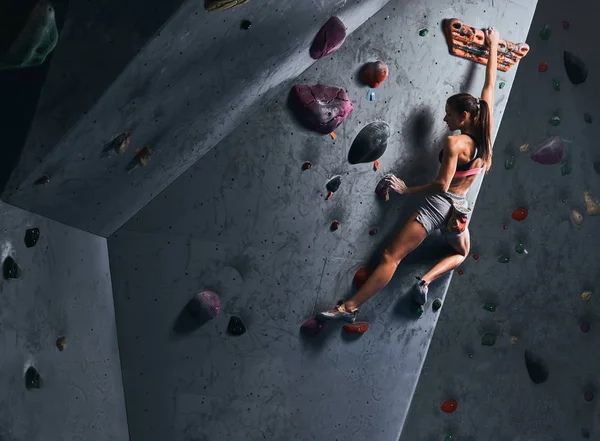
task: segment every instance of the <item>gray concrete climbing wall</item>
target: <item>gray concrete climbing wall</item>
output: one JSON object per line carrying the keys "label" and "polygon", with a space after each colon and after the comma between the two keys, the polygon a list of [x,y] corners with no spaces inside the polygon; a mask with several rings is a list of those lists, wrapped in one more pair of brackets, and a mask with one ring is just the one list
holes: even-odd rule
{"label": "gray concrete climbing wall", "polygon": [[[450,433],[454,440],[522,441],[600,439],[600,419],[597,404],[599,382],[598,367],[600,284],[598,261],[600,217],[588,216],[584,199],[584,190],[600,197],[600,166],[595,171],[593,164],[600,160],[598,119],[600,115],[600,61],[594,44],[600,8],[597,3],[576,0],[568,2],[540,1],[527,41],[532,53],[521,63],[495,146],[495,166],[483,183],[472,222],[472,251],[479,259],[469,258],[462,267],[463,275],[454,277],[437,327],[401,440],[442,440]],[[540,165],[530,159],[531,148],[553,135],[566,139],[572,171],[563,176],[564,165]],[[571,51],[587,62],[589,77],[585,83],[575,86],[568,80],[563,63],[563,50]],[[535,384],[529,378],[524,359],[525,350],[532,351],[546,363],[550,375],[545,383]],[[439,409],[445,399],[456,399],[459,403],[456,413],[445,415]],[[528,207],[528,218],[520,223],[511,219],[511,211],[518,206]],[[486,331],[498,335],[493,347],[481,346],[481,337]],[[571,219],[572,209],[583,215],[583,224],[579,228]],[[554,128],[546,121],[555,114],[561,118],[561,124]],[[506,170],[503,163],[513,154],[516,159],[514,168]],[[552,30],[546,42],[539,35],[545,24]],[[481,308],[486,301],[497,304],[496,313]],[[517,242],[522,242],[529,254],[518,254],[515,249]],[[498,255],[510,256],[509,264],[497,263]],[[553,78],[560,79],[560,92],[553,89]],[[538,65],[547,61],[548,72],[539,72]],[[590,402],[586,401],[586,390],[597,394]],[[530,144],[528,153],[519,152],[523,144]],[[591,114],[592,123],[585,123],[584,113]],[[592,292],[589,301],[584,301],[582,293]]]}
{"label": "gray concrete climbing wall", "polygon": [[[5,410],[0,417],[0,440],[17,440],[121,441],[129,439],[126,417],[106,240],[7,205],[0,202],[2,239],[0,244],[4,273],[7,258],[11,257],[20,268],[20,278],[4,278],[0,283],[0,351],[2,358],[0,373],[1,406]],[[41,376],[41,387],[36,389],[34,381],[26,388],[26,372],[31,365]],[[26,229],[40,230],[39,240],[32,248],[25,244]],[[66,336],[66,347],[58,348],[57,339]]]}
{"label": "gray concrete climbing wall", "polygon": [[[443,123],[445,97],[462,90],[480,94],[485,67],[450,56],[440,28],[441,20],[458,16],[474,26],[497,25],[508,40],[525,41],[536,1],[503,2],[499,5],[412,0],[391,2],[352,35],[339,51],[320,61],[296,79],[287,80],[274,98],[260,104],[259,110],[108,239],[130,432],[132,441],[219,439],[270,440],[363,440],[394,441],[398,439],[437,319],[429,307],[419,320],[410,313],[406,296],[415,278],[442,256],[436,236],[402,264],[391,284],[362,310],[361,317],[371,323],[371,329],[358,340],[348,339],[337,325],[321,340],[303,340],[298,333],[301,322],[350,293],[353,273],[363,264],[377,257],[418,200],[396,197],[386,204],[375,200],[373,188],[386,171],[393,171],[413,185],[433,179],[438,169],[437,156],[445,130]],[[289,89],[294,83],[311,84],[319,82],[346,88],[355,105],[354,111],[336,132],[337,140],[303,130],[285,107]],[[377,173],[370,164],[350,166],[346,160],[350,144],[362,127],[378,118],[389,122],[393,135]],[[193,332],[175,332],[181,313],[190,297],[202,289],[212,289],[221,296],[221,315]],[[390,65],[390,77],[376,92],[376,102],[366,101],[367,89],[357,83],[355,75],[362,63],[379,59]],[[508,85],[497,93],[496,111],[499,124],[516,69],[500,76]],[[244,335],[232,338],[225,330],[232,315],[241,317],[248,329]],[[343,184],[331,200],[325,201],[325,182],[336,173],[342,176]],[[446,276],[432,287],[432,297],[444,297],[450,278]],[[260,21],[251,29],[259,35],[271,35],[274,28],[262,29]],[[334,219],[341,221],[341,229],[330,233],[329,226]],[[311,170],[301,171],[304,160],[313,162]],[[378,225],[380,234],[369,237],[368,230]],[[418,30],[429,27],[430,35],[420,38]],[[329,17],[318,14],[322,23]]]}

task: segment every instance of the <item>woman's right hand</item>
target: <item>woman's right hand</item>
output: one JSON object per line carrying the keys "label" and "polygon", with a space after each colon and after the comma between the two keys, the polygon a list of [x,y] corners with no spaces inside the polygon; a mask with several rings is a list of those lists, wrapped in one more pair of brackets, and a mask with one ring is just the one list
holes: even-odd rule
{"label": "woman's right hand", "polygon": [[485,32],[485,38],[488,45],[491,46],[497,45],[500,39],[499,33],[495,28],[491,27],[489,27]]}

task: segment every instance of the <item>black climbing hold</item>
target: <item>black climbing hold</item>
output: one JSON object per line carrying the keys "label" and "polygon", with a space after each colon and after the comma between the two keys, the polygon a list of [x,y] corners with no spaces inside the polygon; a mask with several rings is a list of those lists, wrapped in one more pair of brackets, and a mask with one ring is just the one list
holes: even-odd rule
{"label": "black climbing hold", "polygon": [[247,30],[251,27],[252,23],[251,21],[247,20],[242,20],[241,25],[240,24],[241,29],[246,30]]}
{"label": "black climbing hold", "polygon": [[34,183],[34,185],[47,185],[50,181],[50,179],[48,175],[42,175],[41,177],[37,179]]}
{"label": "black climbing hold", "polygon": [[580,84],[586,81],[588,75],[588,71],[587,67],[583,61],[579,57],[568,51],[564,51],[564,59],[565,69],[568,77],[571,82],[576,85]]}
{"label": "black climbing hold", "polygon": [[40,389],[42,384],[42,380],[40,375],[38,371],[31,365],[26,371],[25,376],[25,386],[27,390],[36,389]]}
{"label": "black climbing hold", "polygon": [[547,365],[541,358],[530,351],[526,350],[525,353],[525,361],[527,370],[530,378],[535,384],[539,384],[543,383],[547,380],[549,375],[549,371]]}
{"label": "black climbing hold", "polygon": [[243,335],[246,331],[246,327],[245,326],[240,318],[236,316],[232,316],[228,324],[227,330],[230,335],[237,336]]}
{"label": "black climbing hold", "polygon": [[57,347],[61,352],[65,350],[67,345],[67,338],[64,336],[62,336],[57,339],[56,344]]}
{"label": "black climbing hold", "polygon": [[372,162],[380,158],[386,151],[388,139],[390,135],[390,129],[387,123],[381,121],[377,121],[369,124],[362,129],[352,143],[348,156],[348,161],[352,164],[367,163]]}
{"label": "black climbing hold", "polygon": [[7,256],[3,263],[3,274],[5,279],[7,280],[11,278],[16,279],[20,277],[21,273],[20,269],[15,260],[11,256]]}
{"label": "black climbing hold", "polygon": [[334,193],[338,190],[341,184],[341,175],[340,177],[339,175],[334,177],[327,182],[326,187],[327,191]]}
{"label": "black climbing hold", "polygon": [[592,121],[592,116],[588,113],[584,113],[584,121],[588,124],[592,124],[593,120]]}
{"label": "black climbing hold", "polygon": [[441,308],[442,304],[442,303],[441,299],[437,298],[432,302],[432,309],[434,312],[439,310]]}
{"label": "black climbing hold", "polygon": [[35,227],[36,228],[27,229],[26,232],[24,239],[25,244],[27,248],[29,248],[34,247],[37,243],[39,239],[40,235],[40,231],[39,228]]}

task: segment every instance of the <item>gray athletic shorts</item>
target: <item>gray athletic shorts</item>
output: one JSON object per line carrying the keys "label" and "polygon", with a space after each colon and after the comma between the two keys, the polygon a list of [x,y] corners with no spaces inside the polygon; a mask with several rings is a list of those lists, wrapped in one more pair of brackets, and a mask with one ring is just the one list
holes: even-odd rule
{"label": "gray athletic shorts", "polygon": [[461,234],[454,234],[446,231],[446,225],[450,216],[452,204],[454,202],[460,205],[468,205],[465,195],[460,195],[450,192],[446,192],[427,196],[421,206],[417,211],[416,221],[420,223],[426,230],[429,235],[436,229],[440,229],[445,236],[450,237],[459,237]]}

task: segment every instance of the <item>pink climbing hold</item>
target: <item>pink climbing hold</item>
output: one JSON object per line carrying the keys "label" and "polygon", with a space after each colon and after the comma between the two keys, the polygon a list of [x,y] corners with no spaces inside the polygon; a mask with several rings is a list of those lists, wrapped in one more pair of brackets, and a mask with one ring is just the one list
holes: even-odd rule
{"label": "pink climbing hold", "polygon": [[220,300],[217,294],[211,291],[203,291],[198,293],[189,301],[188,306],[190,312],[196,317],[209,320],[217,316],[220,311]]}
{"label": "pink climbing hold", "polygon": [[323,134],[330,134],[348,117],[353,110],[353,104],[349,99],[345,90],[341,88],[328,86],[318,84],[313,86],[303,85],[297,85],[293,86],[290,92],[289,101],[290,108],[303,125],[310,130]]}
{"label": "pink climbing hold", "polygon": [[316,336],[326,331],[327,329],[327,322],[323,321],[320,321],[313,317],[312,317],[307,320],[301,325],[301,332],[308,336]]}
{"label": "pink climbing hold", "polygon": [[314,59],[319,59],[339,49],[343,44],[346,38],[346,28],[342,21],[338,17],[333,16],[323,25],[317,34],[310,48],[310,56]]}
{"label": "pink climbing hold", "polygon": [[552,136],[534,148],[531,154],[531,159],[540,164],[549,165],[553,165],[559,163],[563,159],[564,151],[564,144],[561,138],[557,136]]}

